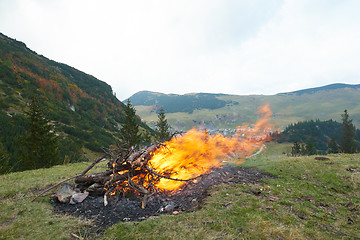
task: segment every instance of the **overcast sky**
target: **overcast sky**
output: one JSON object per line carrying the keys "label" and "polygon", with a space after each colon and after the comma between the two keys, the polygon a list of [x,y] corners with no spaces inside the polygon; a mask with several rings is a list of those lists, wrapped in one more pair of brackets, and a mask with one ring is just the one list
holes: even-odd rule
{"label": "overcast sky", "polygon": [[221,93],[245,95],[252,94],[273,94],[313,87],[339,82],[356,84],[360,84],[360,0],[354,0],[129,0],[0,0],[0,32],[25,43],[31,49],[53,60],[67,64],[110,84],[119,99],[123,100],[142,90],[180,94],[198,92]]}

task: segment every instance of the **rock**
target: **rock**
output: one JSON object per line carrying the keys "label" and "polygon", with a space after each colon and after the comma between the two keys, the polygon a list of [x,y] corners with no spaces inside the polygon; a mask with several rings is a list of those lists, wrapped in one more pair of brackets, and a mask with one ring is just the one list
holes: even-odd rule
{"label": "rock", "polygon": [[350,167],[346,169],[348,171],[352,173],[355,173],[360,171],[356,168]]}
{"label": "rock", "polygon": [[259,190],[252,188],[250,188],[250,191],[255,195],[260,195],[262,192]]}
{"label": "rock", "polygon": [[268,200],[273,202],[274,201],[280,200],[279,199],[279,197],[275,196],[270,196],[269,195]]}
{"label": "rock", "polygon": [[83,193],[74,193],[71,198],[70,200],[70,204],[73,204],[80,203],[86,199],[86,198],[89,194],[90,193],[86,191]]}
{"label": "rock", "polygon": [[354,220],[350,217],[348,215],[348,224],[354,224]]}
{"label": "rock", "polygon": [[72,196],[72,195],[76,193],[75,189],[75,185],[70,183],[63,183],[61,187],[56,193],[56,195],[59,201],[63,203],[68,203],[70,200]]}
{"label": "rock", "polygon": [[175,205],[173,204],[175,203],[170,202],[172,203],[170,203],[164,207],[164,210],[169,212],[174,210]]}
{"label": "rock", "polygon": [[315,202],[316,199],[313,197],[306,196],[302,196],[299,198],[306,201]]}
{"label": "rock", "polygon": [[59,201],[63,203],[67,203],[74,204],[82,202],[89,194],[89,192],[84,191],[86,192],[82,193],[78,190],[80,189],[75,188],[75,185],[71,183],[63,183],[61,187],[56,193],[56,195]]}

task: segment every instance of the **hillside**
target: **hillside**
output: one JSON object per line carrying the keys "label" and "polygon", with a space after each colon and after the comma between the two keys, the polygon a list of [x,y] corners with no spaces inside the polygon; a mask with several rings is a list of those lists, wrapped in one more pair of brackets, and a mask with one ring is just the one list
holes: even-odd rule
{"label": "hillside", "polygon": [[324,86],[313,88],[305,89],[291,92],[287,93],[282,93],[285,94],[295,94],[299,95],[307,93],[315,93],[315,92],[331,90],[337,89],[348,88],[352,88],[356,89],[360,88],[360,84],[353,85],[340,83],[334,83],[336,84],[332,84]]}
{"label": "hillside", "polygon": [[[281,133],[276,136],[276,140],[280,143],[287,142],[298,142],[301,144],[305,144],[311,141],[318,152],[323,154],[327,153],[329,140],[332,138],[339,144],[341,142],[341,138],[343,126],[342,123],[331,120],[324,121],[316,120],[304,121],[288,125]],[[355,133],[355,139],[359,144],[360,136],[360,131],[358,128]]]}
{"label": "hillside", "polygon": [[221,95],[203,93],[179,95],[175,94],[165,94],[146,91],[142,91],[133,95],[130,99],[133,105],[154,106],[156,109],[163,108],[169,113],[182,112],[193,113],[194,110],[199,109],[215,109],[223,107],[226,105],[226,101],[216,98]]}
{"label": "hillside", "polygon": [[[170,124],[177,130],[187,130],[195,126],[202,126],[210,129],[233,128],[240,125],[245,122],[254,123],[256,119],[256,109],[263,104],[269,103],[273,114],[272,118],[275,125],[280,128],[285,128],[288,124],[308,120],[327,120],[331,119],[340,121],[344,109],[347,109],[354,124],[360,128],[360,107],[357,102],[360,102],[360,85],[336,84],[286,93],[282,93],[274,95],[237,95],[215,94],[206,94],[207,98],[217,99],[212,102],[218,102],[223,104],[214,104],[207,108],[204,103],[197,103],[196,107],[191,107],[189,111],[185,111],[175,110],[166,104],[164,94],[149,92],[143,92],[133,95],[130,99],[134,104],[140,116],[152,126],[156,120],[156,111],[160,106],[164,107]],[[201,101],[200,96],[205,94],[191,94],[193,101],[189,106],[194,106],[195,99]],[[178,104],[183,104],[179,101],[187,95],[175,95],[179,100]],[[167,97],[175,98],[173,95],[167,95]],[[151,101],[146,101],[143,99],[151,99]],[[141,94],[141,98],[137,97]]]}
{"label": "hillside", "polygon": [[[23,114],[28,108],[28,104],[33,96],[38,97],[41,107],[45,110],[47,117],[53,121],[56,130],[60,135],[62,156],[67,161],[76,161],[82,159],[85,152],[103,152],[102,148],[114,143],[119,134],[119,125],[122,121],[124,104],[115,97],[110,86],[94,77],[67,65],[50,60],[27,48],[25,44],[0,34],[0,142],[11,155],[16,159],[17,137],[25,132],[25,119]],[[148,128],[145,124],[141,124],[143,128]]]}

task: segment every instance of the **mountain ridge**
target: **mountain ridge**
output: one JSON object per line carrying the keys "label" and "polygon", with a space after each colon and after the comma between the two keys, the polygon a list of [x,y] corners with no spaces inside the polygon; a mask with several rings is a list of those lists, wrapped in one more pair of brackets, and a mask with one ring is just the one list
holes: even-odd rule
{"label": "mountain ridge", "polygon": [[333,84],[329,84],[322,86],[310,88],[306,88],[304,89],[286,92],[282,92],[274,94],[236,94],[218,93],[214,93],[196,92],[180,94],[172,93],[167,94],[165,93],[146,90],[142,90],[137,92],[132,95],[127,99],[125,101],[129,99],[129,100],[133,99],[134,103],[135,102],[139,100],[133,97],[137,96],[139,94],[146,94],[144,95],[150,94],[159,95],[180,96],[194,95],[203,94],[217,96],[270,96],[286,94],[297,94],[312,93],[320,91],[332,90],[336,89],[347,88],[360,88],[360,84],[335,83],[331,83]]}
{"label": "mountain ridge", "polygon": [[[170,123],[176,130],[187,130],[193,127],[203,127],[212,129],[227,128],[234,128],[245,122],[253,123],[257,120],[256,111],[259,106],[269,103],[273,113],[273,117],[276,127],[285,128],[288,124],[306,120],[327,120],[331,119],[338,120],[345,109],[347,109],[356,126],[360,126],[360,108],[357,103],[360,101],[360,84],[353,84],[335,83],[315,88],[304,89],[296,91],[271,95],[243,95],[217,94],[205,93],[208,97],[212,97],[224,104],[218,106],[214,105],[210,108],[200,104],[194,107],[194,104],[187,105],[190,109],[180,111],[177,109],[166,108],[170,106],[162,103],[167,96],[166,94],[142,91],[142,99],[152,99],[146,103],[137,98],[137,93],[129,98],[137,110],[140,116],[152,126],[156,120],[156,113],[162,106],[166,112]],[[199,100],[198,95],[193,93],[191,98]],[[180,99],[187,95],[176,95],[176,98]],[[163,98],[157,98],[160,94]]]}
{"label": "mountain ridge", "polygon": [[295,91],[282,93],[277,93],[280,94],[297,94],[299,95],[307,93],[314,93],[320,91],[332,90],[344,88],[360,88],[360,84],[354,84],[336,83],[332,83],[334,84],[330,84],[318,87],[304,89]]}
{"label": "mountain ridge", "polygon": [[167,94],[155,92],[147,91],[140,91],[131,96],[129,99],[134,106],[139,105],[152,106],[156,106],[156,108],[164,108],[168,112],[172,113],[177,112],[185,112],[192,113],[196,109],[203,109],[201,108],[213,109],[225,106],[226,102],[222,100],[215,98],[220,95],[218,94],[199,93],[193,94],[186,94],[182,95],[174,94]]}

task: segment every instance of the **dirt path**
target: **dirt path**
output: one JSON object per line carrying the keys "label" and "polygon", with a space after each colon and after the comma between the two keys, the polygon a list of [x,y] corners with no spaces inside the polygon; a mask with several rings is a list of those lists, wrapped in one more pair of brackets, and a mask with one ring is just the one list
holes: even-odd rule
{"label": "dirt path", "polygon": [[246,158],[251,158],[259,154],[266,149],[266,147],[264,143],[257,152]]}

